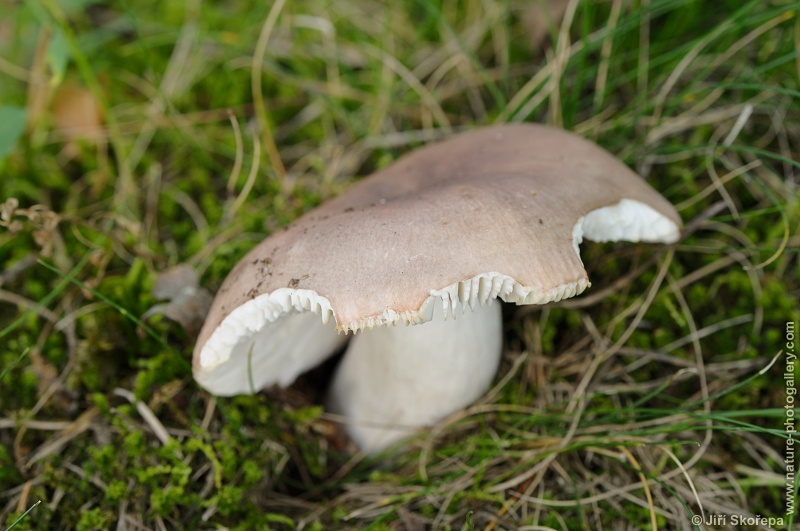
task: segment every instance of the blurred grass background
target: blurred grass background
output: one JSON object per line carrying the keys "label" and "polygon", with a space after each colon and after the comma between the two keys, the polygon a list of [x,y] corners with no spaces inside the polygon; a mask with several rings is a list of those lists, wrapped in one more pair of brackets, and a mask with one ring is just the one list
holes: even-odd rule
{"label": "blurred grass background", "polygon": [[[800,209],[798,191],[800,128],[800,32],[794,1],[591,0],[452,0],[251,2],[46,0],[0,0],[0,497],[0,525],[10,526],[33,503],[42,500],[14,529],[345,529],[693,529],[691,514],[783,517],[774,527],[790,528],[785,477],[784,384],[786,323],[800,321]],[[542,308],[505,308],[506,353],[495,387],[481,402],[383,457],[352,456],[308,384],[252,396],[214,400],[191,379],[192,331],[167,318],[141,317],[157,303],[153,288],[160,272],[188,263],[212,293],[241,256],[264,237],[412,148],[467,128],[507,121],[543,122],[573,130],[614,152],[680,208],[687,230],[675,247],[584,244],[582,252],[594,286],[581,298]]]}

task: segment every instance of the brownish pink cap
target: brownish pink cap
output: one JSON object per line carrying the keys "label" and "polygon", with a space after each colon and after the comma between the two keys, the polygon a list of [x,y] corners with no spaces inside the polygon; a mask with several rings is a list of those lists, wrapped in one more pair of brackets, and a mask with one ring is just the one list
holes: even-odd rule
{"label": "brownish pink cap", "polygon": [[[345,341],[345,332],[398,323],[414,324],[429,321],[435,298],[441,299],[446,313],[459,304],[472,306],[496,298],[519,304],[542,304],[576,295],[590,285],[577,248],[583,237],[598,241],[624,240],[672,243],[679,238],[681,221],[673,206],[610,153],[573,134],[543,125],[521,124],[482,128],[417,150],[353,186],[349,191],[298,219],[285,230],[272,235],[247,254],[232,271],[217,294],[194,351],[194,374],[199,383],[217,394],[228,395],[257,390],[273,384],[287,385],[298,375],[334,352]],[[320,316],[323,322],[334,316],[336,328],[320,324]]]}

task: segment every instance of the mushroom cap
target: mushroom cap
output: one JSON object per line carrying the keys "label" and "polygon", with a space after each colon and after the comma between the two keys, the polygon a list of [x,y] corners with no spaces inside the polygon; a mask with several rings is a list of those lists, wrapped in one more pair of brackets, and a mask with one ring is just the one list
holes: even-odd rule
{"label": "mushroom cap", "polygon": [[[617,240],[671,242],[678,240],[681,222],[673,206],[616,158],[593,143],[565,131],[541,125],[519,124],[486,127],[411,152],[390,166],[357,183],[344,194],[299,218],[290,227],[267,238],[240,261],[219,289],[194,351],[194,373],[199,382],[219,394],[226,394],[232,375],[217,386],[213,373],[243,354],[278,359],[294,356],[294,352],[253,353],[263,348],[252,338],[277,333],[275,320],[306,311],[321,313],[325,323],[332,314],[339,331],[356,331],[387,324],[413,324],[430,320],[434,297],[442,298],[446,312],[458,302],[470,305],[496,298],[519,304],[542,304],[576,295],[590,285],[577,248],[583,236],[598,241]],[[300,363],[307,369],[325,357],[343,341],[333,333],[321,332],[323,345]],[[259,386],[290,383],[294,376],[282,373],[259,379]],[[302,335],[308,325],[297,325]]]}

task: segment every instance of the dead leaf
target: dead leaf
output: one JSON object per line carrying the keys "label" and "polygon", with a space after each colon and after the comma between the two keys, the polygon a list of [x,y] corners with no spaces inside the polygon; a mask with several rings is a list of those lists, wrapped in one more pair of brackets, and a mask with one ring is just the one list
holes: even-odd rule
{"label": "dead leaf", "polygon": [[164,271],[159,274],[152,291],[153,296],[160,300],[172,299],[178,296],[185,288],[198,286],[199,282],[199,276],[190,265],[180,264]]}
{"label": "dead leaf", "polygon": [[96,140],[104,138],[103,119],[101,108],[91,91],[84,87],[66,82],[56,92],[52,109],[52,115],[54,129],[68,140]]}
{"label": "dead leaf", "polygon": [[199,278],[196,272],[189,265],[182,264],[162,272],[158,277],[152,292],[155,297],[160,300],[168,299],[168,302],[155,305],[148,310],[142,317],[143,321],[155,315],[159,314],[179,324],[190,337],[196,337],[204,321],[210,307],[213,297],[208,291],[198,285]]}

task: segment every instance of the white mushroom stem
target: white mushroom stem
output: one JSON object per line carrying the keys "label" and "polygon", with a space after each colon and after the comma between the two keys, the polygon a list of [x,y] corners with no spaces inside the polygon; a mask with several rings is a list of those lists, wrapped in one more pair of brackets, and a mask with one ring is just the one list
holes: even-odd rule
{"label": "white mushroom stem", "polygon": [[476,305],[475,310],[457,311],[456,318],[445,318],[441,303],[437,297],[431,321],[415,326],[382,327],[360,333],[352,339],[334,378],[329,395],[329,407],[334,412],[348,417],[346,429],[357,445],[368,452],[377,452],[406,437],[418,429],[430,425],[475,401],[486,392],[497,370],[502,350],[502,323],[500,302],[494,299],[485,305]]}

